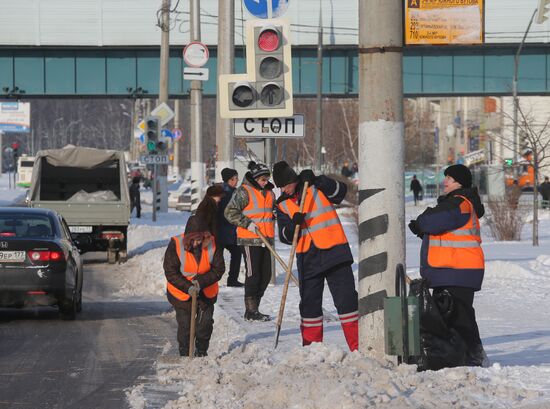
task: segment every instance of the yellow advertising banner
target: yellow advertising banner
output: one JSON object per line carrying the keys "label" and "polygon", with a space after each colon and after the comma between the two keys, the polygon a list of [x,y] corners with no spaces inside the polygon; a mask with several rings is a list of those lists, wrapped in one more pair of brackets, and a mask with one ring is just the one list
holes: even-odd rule
{"label": "yellow advertising banner", "polygon": [[484,32],[484,9],[483,0],[405,0],[405,45],[432,44],[483,44]]}

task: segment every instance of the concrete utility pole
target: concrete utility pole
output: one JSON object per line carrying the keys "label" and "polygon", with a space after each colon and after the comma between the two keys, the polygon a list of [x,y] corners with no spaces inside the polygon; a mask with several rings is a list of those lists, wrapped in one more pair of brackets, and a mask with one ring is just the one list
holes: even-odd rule
{"label": "concrete utility pole", "polygon": [[315,169],[317,173],[321,173],[322,169],[322,128],[323,130],[322,121],[322,87],[323,65],[323,40],[322,5],[320,1],[319,12],[318,43],[317,46],[317,89],[316,102],[317,106],[316,115],[315,142]]}
{"label": "concrete utility pole", "polygon": [[[202,197],[202,192],[205,181],[204,179],[206,171],[205,165],[203,161],[202,146],[202,81],[191,81],[190,101],[191,117],[191,122],[190,126],[191,132],[191,166],[192,180],[191,207],[192,211],[196,210]],[[200,20],[200,0],[190,0],[190,10],[191,22],[190,26],[191,36],[191,41],[201,41]]]}
{"label": "concrete utility pole", "polygon": [[[179,175],[180,171],[179,170],[179,154],[180,140],[174,140],[173,145],[173,169],[176,175]],[[180,108],[180,100],[175,98],[174,105],[174,114],[175,112],[174,121],[174,129],[180,130],[181,125]]]}
{"label": "concrete utility pole", "polygon": [[[218,75],[223,74],[232,74],[234,70],[234,49],[235,44],[234,39],[235,5],[235,1],[218,0],[218,46],[217,67]],[[233,128],[231,119],[221,119],[219,111],[219,104],[216,104],[217,108],[216,127],[216,136],[217,154],[215,170],[215,180],[221,181],[221,170],[226,167],[230,168],[234,168]]]}
{"label": "concrete utility pole", "polygon": [[402,76],[402,14],[403,0],[359,0],[359,153],[359,232],[360,252],[359,275],[359,329],[360,349],[377,357],[384,357],[384,338],[383,301],[385,297],[394,295],[396,265],[405,261],[404,207],[404,138]]}
{"label": "concrete utility pole", "polygon": [[[170,17],[170,0],[162,0],[161,42],[160,59],[159,103],[168,103],[168,88],[169,66],[169,47]],[[167,181],[168,165],[156,165],[155,173],[155,177],[157,181],[157,186],[160,203],[158,203],[158,211],[164,213],[168,212],[168,192]],[[156,201],[154,198],[154,205],[156,205]],[[153,193],[157,193],[156,189]]]}

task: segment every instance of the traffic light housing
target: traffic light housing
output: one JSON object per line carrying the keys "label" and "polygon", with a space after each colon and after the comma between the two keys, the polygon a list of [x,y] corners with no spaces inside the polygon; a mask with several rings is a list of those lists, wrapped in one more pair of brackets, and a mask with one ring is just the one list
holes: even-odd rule
{"label": "traffic light housing", "polygon": [[537,24],[541,24],[548,19],[548,16],[546,15],[550,10],[547,6],[550,6],[550,0],[539,0],[538,5],[538,9],[536,21]]}
{"label": "traffic light housing", "polygon": [[144,135],[145,143],[147,150],[150,154],[155,154],[160,153],[166,149],[166,144],[161,134],[160,118],[157,116],[147,116],[144,121],[145,125]]}
{"label": "traffic light housing", "polygon": [[293,116],[292,65],[290,35],[290,26],[287,20],[280,19],[273,19],[269,20],[247,20],[247,39],[246,48],[247,70],[246,74],[238,74],[220,75],[218,84],[219,110],[221,118],[284,117]]}

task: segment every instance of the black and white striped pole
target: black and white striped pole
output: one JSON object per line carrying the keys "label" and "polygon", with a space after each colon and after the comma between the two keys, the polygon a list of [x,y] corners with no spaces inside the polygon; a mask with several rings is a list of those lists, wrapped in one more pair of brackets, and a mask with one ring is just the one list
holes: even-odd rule
{"label": "black and white striped pole", "polygon": [[400,263],[405,264],[404,213],[404,140],[402,74],[402,0],[359,0],[359,51],[360,55],[359,76],[360,91],[359,98],[359,307],[359,349],[376,357],[384,357],[384,320],[383,301],[385,297],[394,295],[396,266]]}

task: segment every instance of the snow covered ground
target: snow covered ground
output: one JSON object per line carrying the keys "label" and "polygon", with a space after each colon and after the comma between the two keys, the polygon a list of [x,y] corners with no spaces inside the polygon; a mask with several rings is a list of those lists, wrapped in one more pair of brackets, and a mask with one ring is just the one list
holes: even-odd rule
{"label": "snow covered ground", "polygon": [[[540,247],[534,248],[529,244],[530,230],[527,225],[521,242],[499,243],[484,235],[487,267],[483,290],[477,294],[475,303],[482,339],[493,366],[489,368],[457,368],[417,373],[415,366],[396,366],[388,361],[380,362],[356,352],[350,354],[345,343],[328,290],[324,294],[325,322],[325,343],[302,348],[299,331],[298,292],[294,285],[290,287],[279,346],[274,350],[274,323],[248,323],[243,320],[243,290],[222,286],[216,310],[214,331],[208,358],[191,360],[177,356],[174,319],[174,338],[167,341],[164,351],[156,363],[156,375],[140,380],[133,389],[126,391],[131,408],[163,407],[168,408],[354,408],[369,407],[392,408],[550,408],[550,296],[550,213],[542,213]],[[164,279],[162,269],[163,247],[147,250],[184,227],[185,215],[169,213],[163,216],[161,229],[144,220],[130,230],[136,234],[130,247],[132,258],[123,267],[129,280],[124,281],[118,296],[164,297]],[[278,267],[278,285],[269,287],[261,306],[263,313],[277,314],[282,289],[283,271]],[[417,275],[420,241],[407,231],[407,269],[410,275]],[[354,253],[358,252],[356,226],[344,210],[341,215]],[[415,217],[424,207],[415,207],[407,203],[407,218]],[[288,247],[277,243],[284,259],[288,258]]]}
{"label": "snow covered ground", "polygon": [[[417,373],[415,366],[397,366],[387,361],[379,362],[357,352],[348,352],[328,289],[324,293],[325,323],[325,343],[303,348],[299,334],[298,292],[294,284],[290,286],[279,346],[274,350],[274,322],[250,323],[243,320],[243,289],[222,287],[216,307],[214,331],[208,357],[190,360],[177,355],[175,316],[173,337],[168,340],[156,363],[154,375],[138,379],[135,386],[127,391],[128,404],[133,408],[251,408],[410,408],[550,408],[550,211],[541,215],[540,246],[534,249],[529,243],[530,229],[526,226],[522,242],[500,243],[484,235],[487,268],[483,289],[476,296],[475,306],[482,338],[492,364],[489,368],[457,368]],[[183,231],[189,213],[173,212],[159,215],[158,223],[152,223],[150,206],[144,205],[141,219],[133,218],[129,233],[129,261],[116,267],[116,289],[111,296],[122,301],[126,299],[165,300],[165,283],[161,260],[169,237]],[[260,307],[262,312],[276,316],[282,291],[283,271],[278,267],[277,285],[269,287]],[[407,272],[417,276],[420,241],[407,230]],[[356,225],[343,210],[341,216],[354,253],[358,253]],[[0,181],[0,203],[7,204],[22,193],[4,189],[3,177]],[[424,206],[415,207],[409,202],[406,207],[408,220],[423,210]],[[277,243],[284,260],[288,259],[289,247]],[[150,192],[143,192],[143,200],[150,203]]]}

